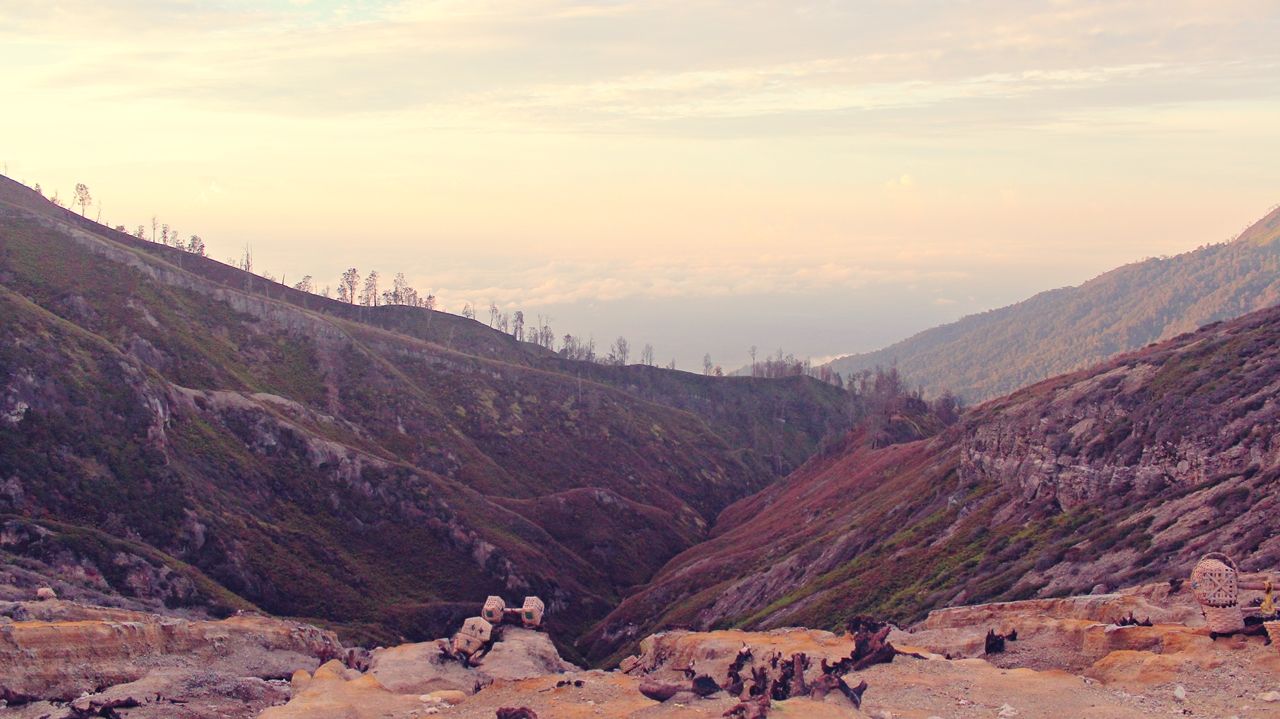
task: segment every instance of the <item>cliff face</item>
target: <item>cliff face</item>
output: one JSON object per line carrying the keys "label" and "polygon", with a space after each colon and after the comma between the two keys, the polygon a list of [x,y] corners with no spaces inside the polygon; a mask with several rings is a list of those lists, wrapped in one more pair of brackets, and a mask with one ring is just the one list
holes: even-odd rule
{"label": "cliff face", "polygon": [[1280,526],[1275,523],[1280,470],[1280,308],[1207,327],[1077,373],[1049,380],[972,410],[957,425],[928,440],[876,449],[858,432],[777,484],[730,506],[721,515],[710,540],[681,553],[599,625],[587,640],[593,655],[606,656],[659,626],[720,627],[834,626],[863,611],[906,622],[947,604],[1085,593],[1096,587],[1181,576],[1206,551],[1226,551],[1248,569],[1272,568],[1280,562]]}
{"label": "cliff face", "polygon": [[1280,405],[1275,398],[1280,385],[1280,366],[1276,352],[1275,311],[1266,311],[1227,325],[1211,326],[1194,335],[1120,359],[1086,373],[1059,378],[985,407],[969,420],[961,444],[961,477],[978,482],[990,478],[1015,488],[1025,502],[1049,501],[1066,510],[1153,496],[1169,488],[1221,482],[1234,476],[1251,475],[1280,464],[1276,434],[1280,426]]}
{"label": "cliff face", "polygon": [[97,715],[98,709],[154,702],[171,711],[193,699],[221,711],[267,706],[288,696],[264,680],[286,678],[299,668],[313,669],[323,661],[342,655],[344,649],[333,634],[308,625],[254,615],[236,616],[220,621],[196,621],[125,610],[87,606],[59,600],[0,605],[0,696],[12,706],[43,702],[68,702],[84,712],[75,716]]}
{"label": "cliff face", "polygon": [[671,556],[699,540],[722,507],[765,486],[809,455],[827,432],[844,425],[848,400],[842,391],[804,377],[785,382],[713,378],[646,367],[602,367],[571,362],[464,318],[408,307],[360,308],[302,293],[204,258],[129,238],[54,207],[29,191],[0,177],[0,521],[0,565],[28,587],[53,581],[61,592],[146,606],[189,606],[221,612],[255,605],[273,613],[318,618],[375,641],[440,635],[480,596],[538,594],[550,603],[560,636],[572,637]]}

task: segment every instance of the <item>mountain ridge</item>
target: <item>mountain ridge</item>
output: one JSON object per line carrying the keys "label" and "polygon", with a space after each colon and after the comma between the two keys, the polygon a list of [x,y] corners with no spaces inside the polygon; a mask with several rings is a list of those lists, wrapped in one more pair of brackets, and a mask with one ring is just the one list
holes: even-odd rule
{"label": "mountain ridge", "polygon": [[1278,205],[1230,242],[1206,246],[1171,257],[1149,259],[1116,268],[1076,286],[1051,289],[1014,304],[975,314],[923,331],[879,350],[840,357],[824,365],[846,376],[878,366],[896,365],[911,381],[923,385],[931,395],[950,390],[970,402],[981,402],[1045,378],[1091,365],[1113,355],[1178,335],[1210,322],[1232,318],[1280,302],[1280,209]]}
{"label": "mountain ridge", "polygon": [[307,617],[369,640],[438,635],[479,595],[537,593],[556,609],[567,641],[670,555],[701,538],[720,507],[776,479],[808,456],[829,432],[848,423],[847,394],[809,378],[780,381],[727,380],[645,367],[599,367],[564,359],[467,319],[411,307],[360,308],[311,296],[210,260],[118,234],[51,204],[5,179],[0,184],[0,510],[5,517],[0,562],[127,603],[178,606],[218,613],[253,605],[276,614]]}

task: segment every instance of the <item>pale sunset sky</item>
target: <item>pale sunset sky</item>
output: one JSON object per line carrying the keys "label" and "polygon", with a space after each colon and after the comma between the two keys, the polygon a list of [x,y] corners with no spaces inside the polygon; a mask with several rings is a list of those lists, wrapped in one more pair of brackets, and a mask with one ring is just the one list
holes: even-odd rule
{"label": "pale sunset sky", "polygon": [[0,160],[9,176],[68,198],[76,182],[88,184],[109,224],[171,223],[181,234],[199,233],[216,259],[232,258],[251,245],[257,268],[292,283],[308,274],[331,286],[347,266],[406,276],[455,312],[467,301],[551,316],[556,333],[593,334],[601,347],[620,334],[687,369],[699,369],[704,351],[728,368],[745,363],[749,345],[816,358],[876,348],[933,325],[1087,278],[1126,262],[1224,241],[1280,201],[1280,0],[782,2],[629,0],[215,2],[0,0]]}

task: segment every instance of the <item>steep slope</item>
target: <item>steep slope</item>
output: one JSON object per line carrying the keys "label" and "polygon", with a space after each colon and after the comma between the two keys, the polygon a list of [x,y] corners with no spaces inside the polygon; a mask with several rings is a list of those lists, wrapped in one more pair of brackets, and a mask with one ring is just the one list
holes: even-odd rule
{"label": "steep slope", "polygon": [[874,449],[858,431],[781,482],[724,510],[710,540],[680,554],[663,568],[648,587],[627,599],[587,639],[589,654],[603,659],[659,626],[768,628],[789,625],[833,627],[862,612],[902,621],[919,618],[926,610],[950,604],[1086,593],[1099,584],[1113,587],[1146,579],[1183,576],[1194,559],[1208,551],[1228,551],[1247,569],[1274,568],[1280,561],[1280,527],[1274,520],[1280,505],[1280,307],[1207,327],[1078,373],[1052,379],[974,409],[958,424],[931,439]]}
{"label": "steep slope", "polygon": [[932,394],[949,389],[971,402],[986,400],[1048,377],[1087,366],[1111,356],[1186,332],[1209,322],[1233,318],[1280,302],[1280,210],[1279,206],[1230,243],[1210,245],[1174,257],[1151,259],[1117,268],[1079,286],[1051,290],[1014,305],[966,317],[954,323],[930,329],[878,351],[842,357],[828,365],[845,375],[895,363],[911,381],[923,384]]}
{"label": "steep slope", "polygon": [[438,635],[486,593],[543,595],[562,636],[571,637],[674,554],[700,539],[723,506],[763,487],[807,457],[847,416],[845,393],[814,381],[730,381],[644,367],[580,367],[463,318],[411,308],[358,308],[301,293],[209,260],[114,233],[51,205],[15,183],[0,181],[0,519],[0,562],[28,573],[135,600],[228,609],[254,604],[273,613],[313,618],[376,637]]}

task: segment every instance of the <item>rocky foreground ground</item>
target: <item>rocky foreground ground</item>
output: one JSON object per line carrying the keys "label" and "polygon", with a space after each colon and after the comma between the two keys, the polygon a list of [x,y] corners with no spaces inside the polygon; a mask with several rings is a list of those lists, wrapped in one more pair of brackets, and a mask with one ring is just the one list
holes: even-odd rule
{"label": "rocky foreground ground", "polygon": [[[1257,718],[1280,717],[1280,649],[1257,637],[1211,638],[1188,591],[1155,583],[1110,594],[951,608],[937,611],[911,630],[870,626],[855,635],[796,628],[762,632],[669,632],[651,636],[616,671],[582,670],[562,660],[546,634],[511,627],[476,668],[442,658],[438,641],[367,650],[343,648],[333,634],[302,624],[249,614],[211,622],[53,600],[2,603],[0,614],[0,717],[17,719],[103,717],[152,718],[257,717],[267,719],[406,719],[433,716],[461,719],[615,717],[893,717],[925,719],[1180,716]],[[987,637],[1010,637],[999,652]],[[749,697],[757,686],[773,698]]]}

